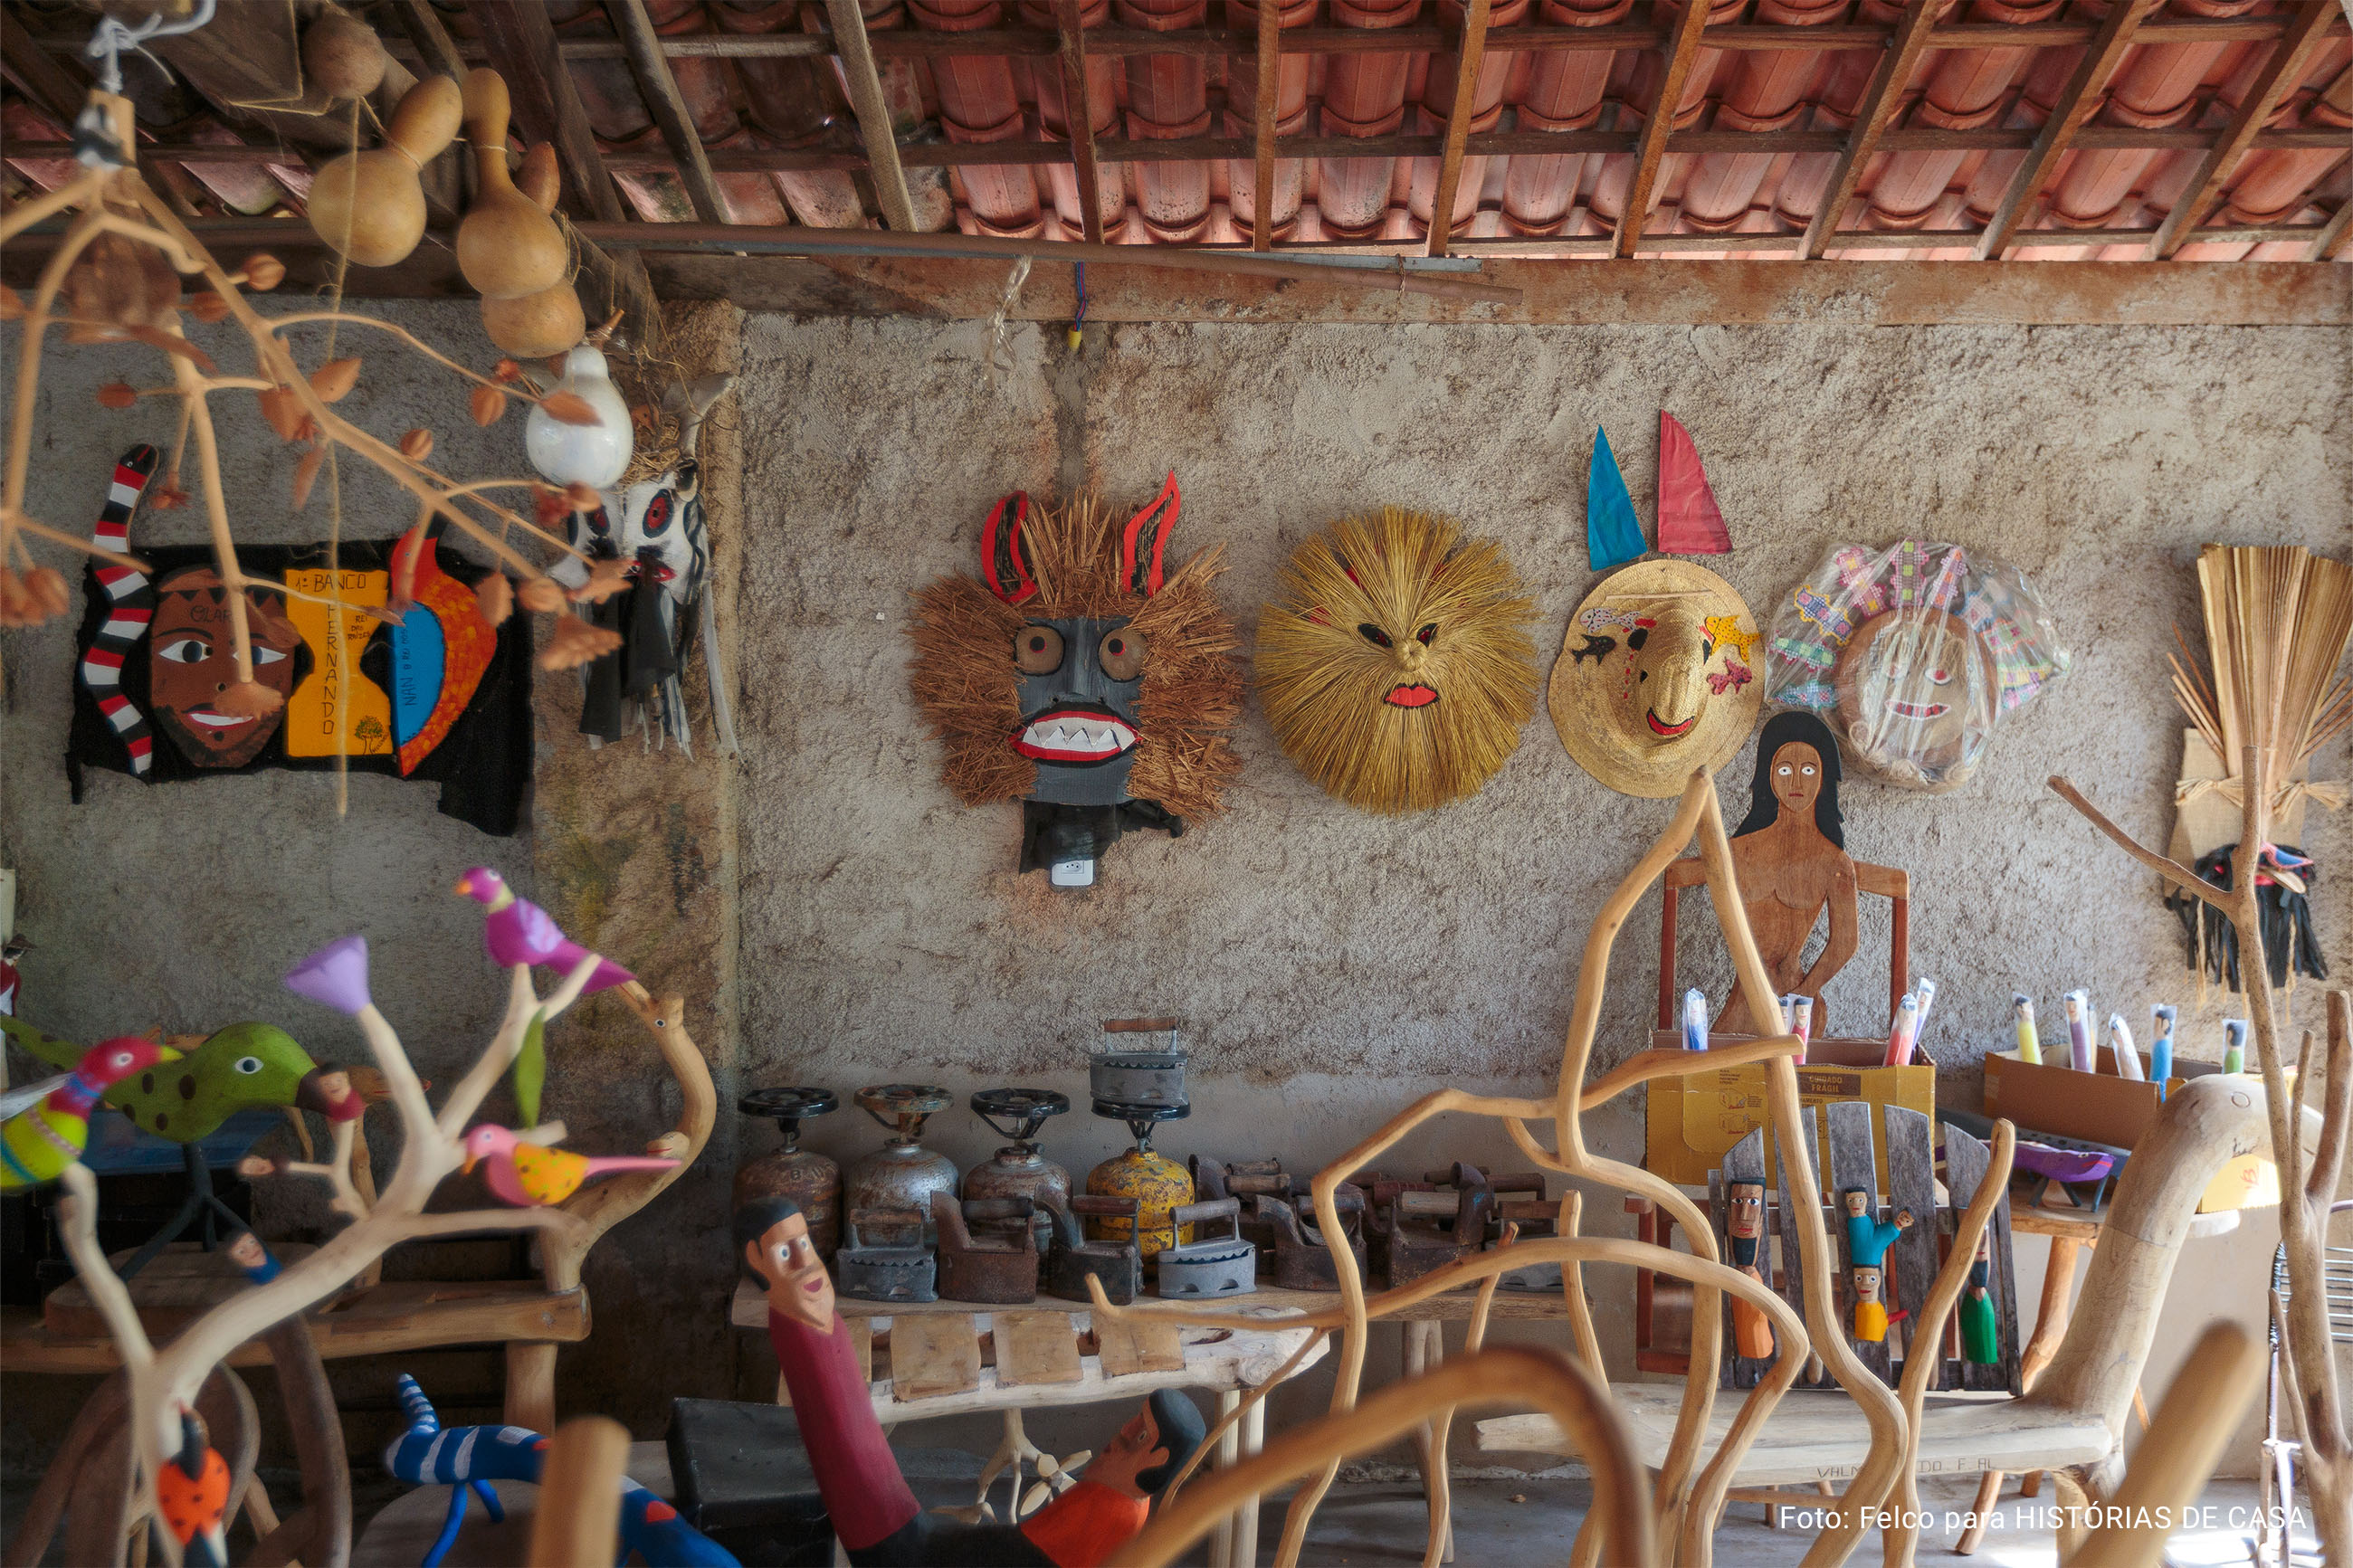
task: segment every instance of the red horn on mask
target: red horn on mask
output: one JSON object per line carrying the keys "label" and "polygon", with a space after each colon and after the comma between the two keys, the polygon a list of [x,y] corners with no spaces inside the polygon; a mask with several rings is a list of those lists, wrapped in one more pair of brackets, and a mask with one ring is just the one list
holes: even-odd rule
{"label": "red horn on mask", "polygon": [[1030,505],[1027,492],[1016,491],[1000,500],[989,513],[985,526],[982,548],[984,577],[992,593],[1008,605],[1018,605],[1035,595],[1039,590],[1028,560],[1021,531]]}
{"label": "red horn on mask", "polygon": [[[1126,522],[1122,538],[1121,577],[1129,591],[1149,596],[1160,590],[1164,575],[1163,554],[1166,539],[1178,518],[1182,500],[1172,470],[1157,496]],[[1148,531],[1148,552],[1145,547]]]}

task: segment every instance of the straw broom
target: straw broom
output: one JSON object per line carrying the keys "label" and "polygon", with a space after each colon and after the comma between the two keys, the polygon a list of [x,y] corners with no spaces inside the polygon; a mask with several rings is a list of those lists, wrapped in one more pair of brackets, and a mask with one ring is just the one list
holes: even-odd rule
{"label": "straw broom", "polygon": [[2201,552],[2198,571],[2213,682],[2206,684],[2183,642],[2180,659],[2168,656],[2176,700],[2235,778],[2246,746],[2262,747],[2272,753],[2273,812],[2283,805],[2302,763],[2353,724],[2353,681],[2335,675],[2353,633],[2353,566],[2295,547],[2211,546]]}

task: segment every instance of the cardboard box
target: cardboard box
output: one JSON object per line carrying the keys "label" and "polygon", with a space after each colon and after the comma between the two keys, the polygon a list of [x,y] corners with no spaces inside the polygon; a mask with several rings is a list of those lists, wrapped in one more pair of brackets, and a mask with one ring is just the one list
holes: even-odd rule
{"label": "cardboard box", "polygon": [[[2065,1041],[2060,1038],[2058,1066],[2046,1042],[2042,1064],[2024,1063],[2014,1051],[1989,1054],[1984,1059],[1984,1114],[2011,1120],[2024,1138],[2037,1131],[2132,1150],[2152,1127],[2162,1105],[2156,1084],[2116,1077],[2114,1055],[2107,1047],[2097,1047],[2097,1071],[2087,1075],[2064,1065]],[[2278,1173],[2273,1162],[2258,1153],[2236,1157],[2222,1167],[2201,1197],[2198,1212],[2205,1213],[2278,1204]],[[2177,1060],[2168,1090],[2221,1069],[2215,1064]]]}
{"label": "cardboard box", "polygon": [[[1765,1066],[1753,1064],[1653,1080],[1648,1087],[1646,1168],[1681,1185],[1704,1186],[1725,1152],[1756,1127],[1766,1126],[1767,1173],[1776,1170],[1777,1144],[1767,1110]],[[1884,1041],[1832,1038],[1812,1042],[1806,1064],[1797,1068],[1800,1104],[1807,1109],[1835,1101],[1862,1100],[1875,1106],[1897,1105],[1934,1118],[1936,1068],[1925,1061],[1903,1068],[1883,1068]],[[1874,1148],[1883,1191],[1887,1181],[1883,1123],[1874,1119]],[[1711,1043],[1727,1045],[1755,1038],[1746,1035],[1711,1035]],[[1816,1118],[1816,1133],[1824,1163],[1828,1149],[1822,1122]],[[1819,1175],[1827,1191],[1826,1170]]]}

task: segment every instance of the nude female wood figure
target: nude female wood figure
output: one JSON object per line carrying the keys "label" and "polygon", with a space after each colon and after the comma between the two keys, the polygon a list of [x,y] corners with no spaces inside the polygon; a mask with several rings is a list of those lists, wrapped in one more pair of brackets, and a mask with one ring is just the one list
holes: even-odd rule
{"label": "nude female wood figure", "polygon": [[[1857,866],[1845,853],[1838,794],[1841,764],[1829,727],[1812,714],[1794,711],[1775,715],[1759,735],[1750,810],[1730,841],[1747,923],[1778,994],[1804,994],[1813,1000],[1811,1034],[1819,1039],[1831,1033],[1820,991],[1857,951],[1859,918]],[[1717,1030],[1760,1035],[1778,1032],[1778,1015],[1760,1021],[1751,1015],[1743,985],[1736,984]],[[1803,963],[1804,949],[1827,910],[1829,930],[1824,947],[1810,966]]]}

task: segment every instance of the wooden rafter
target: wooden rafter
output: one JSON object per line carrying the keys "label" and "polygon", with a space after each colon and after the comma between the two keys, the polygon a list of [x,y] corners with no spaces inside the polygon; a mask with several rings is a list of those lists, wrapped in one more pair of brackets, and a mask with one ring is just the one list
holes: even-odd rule
{"label": "wooden rafter", "polygon": [[703,145],[642,0],[607,0],[606,9],[625,48],[633,77],[676,165],[677,174],[699,219],[709,224],[729,219]]}
{"label": "wooden rafter", "polygon": [[1853,195],[1862,169],[1878,147],[1920,59],[1931,46],[1936,16],[1943,8],[1943,0],[1926,0],[1907,13],[1877,65],[1830,182],[1806,231],[1800,252],[1802,259],[1814,260],[1821,258]]}
{"label": "wooden rafter", "polygon": [[2200,161],[2195,174],[2149,245],[2148,259],[2171,259],[2221,195],[2222,189],[2282,98],[2295,87],[2331,29],[2340,7],[2339,0],[2302,0],[2296,14],[2220,139]]}
{"label": "wooden rafter", "polygon": [[[1470,0],[1464,16],[1454,94],[1432,205],[1427,255],[1442,258],[1447,252],[1470,123],[1475,111],[1475,91],[1485,47],[1493,0]],[[1687,0],[1694,10],[1704,13],[1706,0]],[[1261,0],[1270,9],[1274,0]]]}
{"label": "wooden rafter", "polygon": [[2353,233],[2353,196],[2341,203],[2337,211],[2315,239],[2308,260],[2318,261],[2334,259],[2345,247],[2348,233]]}
{"label": "wooden rafter", "polygon": [[1275,149],[1280,105],[1281,0],[1259,0],[1255,62],[1257,87],[1254,131],[1254,216],[1251,248],[1262,252],[1271,250],[1275,171]]}
{"label": "wooden rafter", "polygon": [[1070,145],[1086,243],[1101,244],[1103,237],[1100,201],[1100,174],[1090,99],[1086,89],[1086,47],[1080,0],[1055,0],[1054,11],[1060,42],[1060,64]]}
{"label": "wooden rafter", "polygon": [[1633,257],[1667,147],[1680,99],[1697,54],[1709,11],[1709,0],[1684,0],[1683,9],[1665,49],[1665,68],[1660,79],[1655,105],[1640,139],[1635,165],[1613,240],[1611,255],[1623,258]]}
{"label": "wooden rafter", "polygon": [[893,127],[859,0],[827,0],[827,9],[854,114],[867,154],[872,180],[886,224],[894,231],[913,232],[915,226],[912,201],[900,159]]}
{"label": "wooden rafter", "polygon": [[2108,83],[2132,45],[2139,24],[2158,0],[2120,0],[2110,7],[2094,39],[2079,58],[2026,160],[2014,175],[1973,251],[1977,260],[1999,258],[2081,127],[2102,105]]}
{"label": "wooden rafter", "polygon": [[76,61],[54,58],[37,43],[10,6],[0,5],[0,74],[52,118],[58,120],[69,133],[80,111],[89,88],[88,77]]}
{"label": "wooden rafter", "polygon": [[424,70],[430,74],[442,74],[462,81],[470,65],[464,53],[450,37],[430,0],[398,0],[396,14],[416,47]]}

